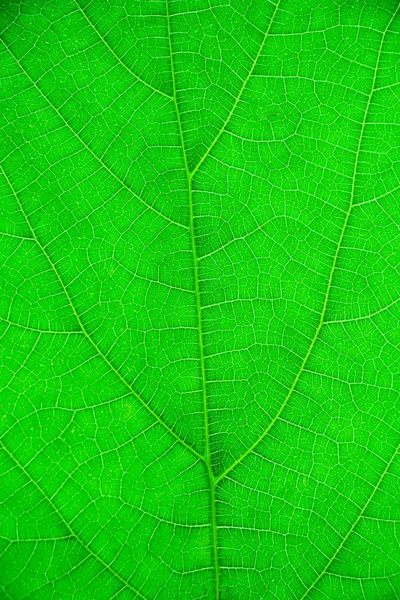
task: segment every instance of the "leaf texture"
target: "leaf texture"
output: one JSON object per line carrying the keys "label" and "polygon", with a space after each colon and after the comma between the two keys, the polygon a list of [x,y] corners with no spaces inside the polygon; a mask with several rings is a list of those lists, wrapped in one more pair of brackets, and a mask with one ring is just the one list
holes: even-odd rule
{"label": "leaf texture", "polygon": [[397,0],[25,0],[0,2],[1,161],[0,172],[0,244],[1,467],[0,590],[4,599],[281,600],[395,600],[400,598],[399,503],[399,371],[400,7]]}

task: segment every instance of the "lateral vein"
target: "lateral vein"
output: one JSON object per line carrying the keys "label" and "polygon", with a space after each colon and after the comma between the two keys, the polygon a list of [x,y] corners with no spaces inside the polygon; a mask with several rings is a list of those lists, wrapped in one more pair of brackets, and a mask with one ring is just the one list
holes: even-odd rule
{"label": "lateral vein", "polygon": [[102,351],[93,339],[86,329],[76,309],[69,292],[63,281],[59,272],[45,248],[38,238],[35,231],[32,226],[21,202],[2,165],[0,163],[0,168],[8,184],[14,195],[22,214],[25,219],[35,241],[48,262],[65,295],[82,333],[94,349],[97,355],[106,363],[109,368],[125,386],[130,392],[164,429],[170,433],[177,441],[194,455],[198,459],[204,461],[204,457],[185,441],[166,423],[154,411],[142,398],[131,385],[115,367],[106,355]]}
{"label": "lateral vein", "polygon": [[377,56],[377,59],[372,80],[371,90],[367,101],[357,147],[354,169],[352,179],[350,199],[349,207],[345,216],[341,232],[329,276],[327,288],[320,318],[314,335],[307,352],[301,364],[298,372],[279,410],[264,431],[252,445],[216,479],[216,485],[223,479],[237,466],[263,441],[282,413],[293,393],[302,374],[325,322],[325,317],[332,285],[333,276],[335,271],[340,250],[351,213],[354,205],[355,187],[362,142],[370,106],[375,90],[375,85],[383,46],[386,34],[400,9],[400,4],[396,11],[389,22],[383,34]]}

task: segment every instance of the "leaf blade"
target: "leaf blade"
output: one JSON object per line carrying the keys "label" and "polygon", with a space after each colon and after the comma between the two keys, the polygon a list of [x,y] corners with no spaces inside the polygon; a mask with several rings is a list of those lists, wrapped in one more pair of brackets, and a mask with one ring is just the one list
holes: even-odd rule
{"label": "leaf blade", "polygon": [[[4,147],[1,185],[5,207],[0,219],[4,289],[1,302],[3,441],[30,480],[26,484],[6,460],[1,472],[7,484],[0,503],[5,516],[2,535],[3,594],[13,598],[81,597],[210,598],[395,598],[398,581],[397,512],[398,382],[396,325],[398,321],[397,134],[398,78],[396,56],[398,2],[379,7],[369,2],[348,4],[237,2],[228,6],[172,0],[148,3],[53,1],[38,12],[30,1],[19,10],[13,2],[3,16]],[[62,525],[50,511],[56,506]]]}

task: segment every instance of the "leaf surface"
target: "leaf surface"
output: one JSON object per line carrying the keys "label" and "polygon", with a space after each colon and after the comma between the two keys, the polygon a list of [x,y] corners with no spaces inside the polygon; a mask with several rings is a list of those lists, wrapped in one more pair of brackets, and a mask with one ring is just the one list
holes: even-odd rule
{"label": "leaf surface", "polygon": [[1,157],[0,180],[1,497],[0,590],[5,599],[280,600],[394,600],[400,597],[399,503],[399,371],[400,7],[397,0],[234,0],[222,3],[215,0],[50,0],[3,0],[0,6]]}

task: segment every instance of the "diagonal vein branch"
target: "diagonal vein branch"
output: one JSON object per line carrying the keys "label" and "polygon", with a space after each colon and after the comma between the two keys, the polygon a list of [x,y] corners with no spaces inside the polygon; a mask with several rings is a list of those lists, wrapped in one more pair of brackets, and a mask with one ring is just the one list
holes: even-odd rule
{"label": "diagonal vein branch", "polygon": [[216,485],[223,479],[250,454],[254,451],[257,446],[263,441],[278,420],[296,388],[299,380],[302,374],[320,334],[322,328],[325,323],[325,317],[332,285],[333,278],[348,222],[354,205],[355,189],[356,177],[357,177],[361,148],[371,102],[375,91],[375,85],[383,46],[386,35],[397,14],[400,9],[400,4],[399,6],[384,30],[378,52],[374,71],[372,79],[371,90],[368,97],[359,136],[351,185],[350,202],[342,227],[331,268],[320,318],[315,332],[308,349],[295,378],[280,408],[273,419],[254,443],[236,460],[216,479]]}
{"label": "diagonal vein branch", "polygon": [[174,99],[170,95],[153,86],[147,82],[131,70],[124,61],[120,58],[97,28],[95,26],[89,18],[83,8],[79,4],[78,0],[74,0],[77,7],[89,25],[101,40],[108,50],[122,67],[126,70],[136,79],[144,85],[153,91],[171,100]]}
{"label": "diagonal vein branch", "polygon": [[129,391],[152,416],[155,420],[183,446],[193,454],[198,459],[204,461],[204,457],[178,435],[168,424],[164,422],[136,391],[132,386],[115,367],[108,357],[103,352],[90,335],[76,309],[71,296],[66,286],[63,281],[59,272],[46,249],[38,238],[34,229],[15,190],[10,181],[2,165],[0,165],[0,168],[8,184],[14,195],[20,209],[25,219],[34,239],[40,250],[45,257],[62,289],[70,306],[82,333],[98,355]]}
{"label": "diagonal vein branch", "polygon": [[187,230],[187,226],[175,221],[159,211],[133,191],[131,187],[124,181],[109,167],[105,164],[101,157],[96,154],[79,134],[77,131],[75,131],[61,112],[50,100],[43,92],[38,84],[30,75],[21,62],[10,49],[1,38],[0,38],[3,45],[16,62],[24,74],[29,80],[40,95],[57,114],[64,124],[74,136],[94,158],[110,175],[114,179],[125,189],[129,191],[132,195],[150,210],[170,223]]}

